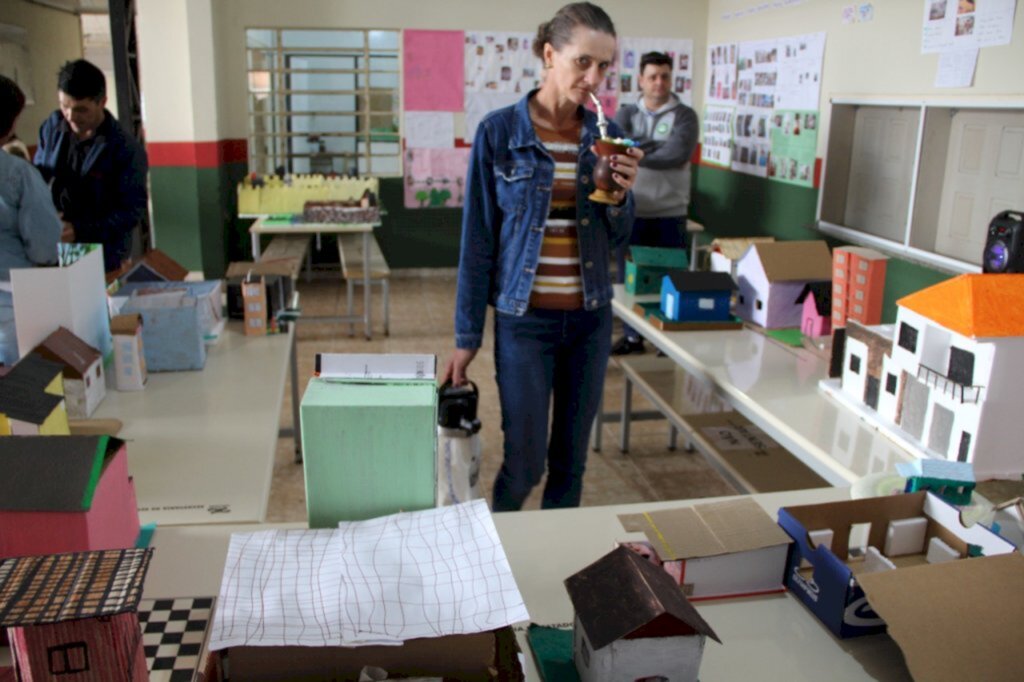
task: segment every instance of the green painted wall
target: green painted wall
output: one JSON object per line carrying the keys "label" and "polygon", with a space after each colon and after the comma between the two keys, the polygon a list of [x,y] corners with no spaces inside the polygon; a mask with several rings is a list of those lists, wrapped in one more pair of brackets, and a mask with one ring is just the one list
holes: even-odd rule
{"label": "green painted wall", "polygon": [[[822,234],[814,228],[818,190],[799,187],[713,167],[702,166],[694,168],[694,190],[689,214],[704,225],[707,231],[701,238],[704,244],[718,236],[743,236],[770,235],[782,240],[825,239],[831,247],[841,243]],[[904,260],[893,258],[888,263],[882,318],[884,322],[895,321],[896,299],[950,277],[951,275]]]}
{"label": "green painted wall", "polygon": [[458,260],[462,212],[461,207],[448,209],[421,209],[409,210],[404,208],[403,180],[399,178],[387,178],[380,181],[381,204],[388,211],[376,236],[390,268],[409,268],[456,267]]}

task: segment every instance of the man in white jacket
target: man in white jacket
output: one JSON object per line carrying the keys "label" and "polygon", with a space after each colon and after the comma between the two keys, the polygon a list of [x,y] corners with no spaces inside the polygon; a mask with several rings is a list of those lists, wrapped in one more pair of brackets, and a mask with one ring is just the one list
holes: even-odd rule
{"label": "man in white jacket", "polygon": [[[683,104],[671,90],[672,76],[672,59],[659,51],[642,54],[638,84],[642,94],[637,103],[621,106],[614,118],[629,138],[633,139],[644,152],[633,191],[636,207],[636,215],[629,244],[662,247],[685,247],[685,230],[690,193],[690,162],[698,137],[698,118],[693,109]],[[613,346],[612,354],[644,353],[643,342],[638,333],[626,324],[624,337]],[[620,279],[624,275],[626,251],[624,247],[619,254]]]}

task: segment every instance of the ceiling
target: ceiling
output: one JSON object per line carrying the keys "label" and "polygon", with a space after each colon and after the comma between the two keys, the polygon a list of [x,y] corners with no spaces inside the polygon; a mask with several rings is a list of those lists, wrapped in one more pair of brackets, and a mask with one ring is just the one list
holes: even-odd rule
{"label": "ceiling", "polygon": [[109,13],[109,0],[27,0],[32,3],[75,14],[82,14],[105,13]]}

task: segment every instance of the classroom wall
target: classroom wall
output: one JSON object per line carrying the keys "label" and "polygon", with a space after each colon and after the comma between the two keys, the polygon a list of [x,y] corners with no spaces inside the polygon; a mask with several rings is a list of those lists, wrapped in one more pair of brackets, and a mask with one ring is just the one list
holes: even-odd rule
{"label": "classroom wall", "polygon": [[[831,97],[877,99],[888,97],[955,100],[1002,101],[1011,98],[1024,104],[1024,11],[1019,8],[1015,15],[1013,43],[1005,46],[983,48],[979,55],[974,87],[961,89],[933,88],[939,55],[920,53],[924,0],[873,1],[874,17],[871,22],[842,24],[841,8],[853,4],[847,0],[806,0],[782,7],[753,0],[708,0],[707,44],[763,39],[823,31],[827,33],[822,82],[818,158],[824,157],[830,123],[829,104]],[[821,239],[815,227],[818,190],[798,187],[703,165],[694,172],[695,191],[690,211],[715,235],[771,234],[784,239]],[[946,273],[894,258],[888,268],[883,320],[894,320],[896,299],[948,277]],[[740,16],[734,13],[767,5],[768,9]],[[706,86],[706,75],[698,71],[694,85]]]}
{"label": "classroom wall", "polygon": [[81,26],[77,15],[20,0],[3,0],[0,4],[0,23],[18,26],[28,31],[26,38],[31,60],[33,85],[36,101],[35,105],[27,105],[19,119],[16,129],[17,136],[29,146],[37,145],[39,127],[45,119],[57,106],[57,72],[66,61],[82,58]]}
{"label": "classroom wall", "polygon": [[[220,223],[220,240],[226,260],[244,258],[248,252],[247,223],[234,219],[234,183],[244,174],[247,115],[245,29],[263,27],[473,30],[477,29],[533,31],[561,5],[556,3],[528,0],[502,6],[499,13],[494,3],[465,0],[425,3],[420,0],[380,0],[373,2],[350,0],[189,0],[175,3],[139,0],[140,67],[142,73],[147,135],[150,146],[154,223],[157,243],[190,268],[204,267],[210,273],[213,223]],[[461,209],[405,210],[402,204],[402,180],[396,178],[382,180],[382,198],[389,210],[377,238],[392,267],[451,267],[457,264]],[[691,38],[694,42],[695,68],[700,74],[705,50],[706,0],[665,0],[642,3],[616,0],[600,3],[611,15],[620,34],[638,37]],[[217,149],[216,177],[201,167],[202,150],[212,144]],[[193,24],[208,12],[211,20],[210,38],[201,20],[197,29]],[[205,104],[196,101],[198,91],[211,93]]]}

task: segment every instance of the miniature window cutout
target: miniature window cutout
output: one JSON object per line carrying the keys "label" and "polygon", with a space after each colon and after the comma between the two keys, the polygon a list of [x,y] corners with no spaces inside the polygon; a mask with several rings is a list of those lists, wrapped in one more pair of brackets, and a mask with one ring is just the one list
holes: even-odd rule
{"label": "miniature window cutout", "polygon": [[878,407],[879,390],[880,383],[878,378],[867,375],[864,397],[864,403],[876,411]]}
{"label": "miniature window cutout", "polygon": [[863,312],[863,307],[860,305],[854,305],[854,312],[859,314]]}
{"label": "miniature window cutout", "polygon": [[861,261],[859,264],[859,269],[863,271],[867,271],[869,267],[869,263],[866,261]]}
{"label": "miniature window cutout", "polygon": [[857,523],[851,525],[848,542],[848,558],[852,559],[856,557],[864,557],[868,547],[871,527],[871,523]]}
{"label": "miniature window cutout", "polygon": [[836,269],[835,274],[835,278],[838,279],[844,279],[845,277],[845,271],[841,269]]}
{"label": "miniature window cutout", "polygon": [[49,647],[47,651],[49,662],[49,672],[53,675],[65,675],[69,674],[87,672],[89,668],[87,647],[84,641]]}
{"label": "miniature window cutout", "polygon": [[762,310],[763,308],[763,303],[760,299],[756,299],[756,309],[758,310]]}
{"label": "miniature window cutout", "polygon": [[865,276],[861,275],[857,275],[856,280],[857,284],[864,285],[867,281]]}
{"label": "miniature window cutout", "polygon": [[99,378],[101,374],[101,365],[97,364],[95,373],[97,378]]}
{"label": "miniature window cutout", "polygon": [[91,377],[87,374],[84,378],[85,380],[85,384],[87,388],[91,386]]}
{"label": "miniature window cutout", "polygon": [[957,461],[962,462],[967,462],[970,450],[971,438],[971,434],[966,432],[962,432],[961,435],[958,452]]}
{"label": "miniature window cutout", "polygon": [[860,374],[861,361],[860,357],[855,355],[850,355],[849,367],[850,371],[856,374]]}
{"label": "miniature window cutout", "polygon": [[895,396],[896,392],[898,383],[895,375],[891,373],[887,375],[886,382],[886,392]]}
{"label": "miniature window cutout", "polygon": [[834,253],[835,262],[840,264],[844,264],[846,260],[844,252],[840,251]]}
{"label": "miniature window cutout", "polygon": [[950,348],[950,354],[948,368],[948,377],[952,380],[964,386],[972,386],[974,379],[974,364],[975,358],[973,353],[954,346]]}
{"label": "miniature window cutout", "polygon": [[742,295],[740,295],[739,298],[739,302],[740,304],[744,304],[745,302],[745,297]]}
{"label": "miniature window cutout", "polygon": [[864,298],[864,291],[862,290],[857,290],[855,293],[855,299],[858,300],[863,300]]}
{"label": "miniature window cutout", "polygon": [[843,288],[842,284],[834,284],[833,289],[833,291],[834,295],[841,296],[843,293]]}
{"label": "miniature window cutout", "polygon": [[916,353],[918,330],[903,322],[900,327],[898,341],[898,345],[912,353]]}
{"label": "miniature window cutout", "polygon": [[698,308],[701,310],[714,310],[715,306],[715,300],[712,298],[699,298],[698,301]]}

